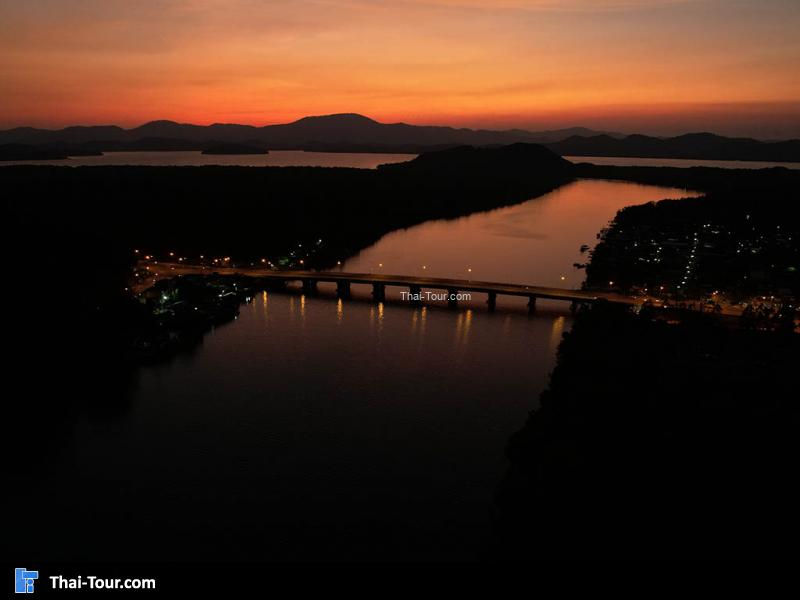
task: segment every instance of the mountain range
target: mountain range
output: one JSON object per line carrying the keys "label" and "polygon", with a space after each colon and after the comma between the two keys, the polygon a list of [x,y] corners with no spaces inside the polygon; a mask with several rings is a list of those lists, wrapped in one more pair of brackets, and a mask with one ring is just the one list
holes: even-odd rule
{"label": "mountain range", "polygon": [[401,123],[385,124],[361,115],[349,113],[306,117],[290,123],[258,127],[238,124],[215,124],[204,126],[160,120],[129,129],[113,126],[75,126],[54,130],[20,127],[0,131],[0,159],[15,160],[14,156],[30,158],[40,154],[44,157],[90,154],[124,150],[205,150],[210,146],[222,144],[238,144],[250,150],[289,150],[403,152],[415,153],[464,145],[479,146],[497,146],[523,142],[542,144],[562,155],[579,156],[614,156],[735,160],[800,161],[800,140],[768,142],[745,138],[729,138],[708,133],[699,133],[667,138],[596,131],[580,127],[545,131],[529,131],[520,129],[494,130],[412,125]]}
{"label": "mountain range", "polygon": [[748,138],[731,138],[708,133],[691,133],[674,137],[662,138],[635,134],[619,138],[607,135],[581,136],[571,136],[565,139],[546,144],[552,150],[562,155],[573,156],[596,156],[728,160],[781,162],[800,162],[800,140],[791,140],[772,142],[766,142]]}
{"label": "mountain range", "polygon": [[514,129],[501,131],[433,126],[419,126],[402,123],[384,124],[359,114],[337,114],[333,115],[306,117],[290,123],[258,127],[238,124],[214,124],[206,126],[179,123],[165,120],[153,121],[131,129],[125,129],[115,126],[74,126],[56,130],[22,127],[0,131],[0,144],[16,143],[36,145],[47,144],[79,144],[105,142],[130,143],[143,139],[181,140],[185,142],[204,143],[211,141],[265,145],[272,149],[307,149],[308,145],[353,146],[379,146],[389,148],[408,146],[421,147],[467,145],[499,145],[520,142],[553,142],[575,135],[618,135],[581,128],[536,132]]}

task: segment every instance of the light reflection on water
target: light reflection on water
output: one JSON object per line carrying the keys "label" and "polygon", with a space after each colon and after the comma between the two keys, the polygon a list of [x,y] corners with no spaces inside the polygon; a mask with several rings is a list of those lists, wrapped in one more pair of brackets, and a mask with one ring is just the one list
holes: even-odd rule
{"label": "light reflection on water", "polygon": [[[586,263],[589,254],[579,251],[583,243],[591,248],[597,243],[596,235],[621,208],[669,197],[674,198],[697,194],[685,190],[599,180],[580,180],[564,186],[539,198],[520,204],[450,220],[430,221],[417,226],[387,234],[373,246],[344,262],[340,269],[345,272],[398,274],[573,288],[579,288],[583,280],[583,271],[574,268],[573,263]],[[498,303],[508,303],[508,298],[498,296]]]}
{"label": "light reflection on water", "polygon": [[[354,286],[352,300],[340,300],[323,285],[318,297],[295,292],[259,294],[241,310],[240,318],[206,335],[201,348],[168,364],[143,369],[128,412],[113,422],[86,419],[75,426],[73,447],[64,450],[58,472],[31,484],[58,493],[52,510],[33,519],[30,541],[50,561],[70,558],[70,540],[80,538],[96,557],[108,560],[378,559],[472,558],[478,555],[490,534],[492,496],[506,466],[503,451],[510,434],[522,426],[554,366],[556,348],[571,319],[564,306],[541,305],[533,317],[522,302],[498,298],[498,312],[489,313],[482,295],[449,310],[443,302],[412,308],[387,287],[387,302],[371,303],[368,286]],[[428,264],[433,276],[457,276],[468,263],[478,279],[553,285],[619,206],[679,194],[673,190],[606,182],[577,182],[538,200],[461,219],[428,223],[389,235],[345,265],[346,270],[368,270],[383,262],[390,271],[413,274],[414,265]],[[582,272],[576,272],[567,284],[578,285]],[[83,527],[88,522],[103,523],[103,527]]]}

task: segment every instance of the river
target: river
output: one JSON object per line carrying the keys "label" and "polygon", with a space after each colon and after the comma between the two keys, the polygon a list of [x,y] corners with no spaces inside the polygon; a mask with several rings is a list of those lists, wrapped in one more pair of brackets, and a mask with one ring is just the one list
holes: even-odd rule
{"label": "river", "polygon": [[[340,302],[325,288],[317,298],[293,293],[262,293],[243,306],[238,319],[209,333],[199,348],[166,364],[142,368],[124,410],[112,415],[84,417],[75,422],[70,440],[32,485],[31,494],[48,493],[54,502],[31,521],[28,554],[49,559],[160,560],[449,560],[478,558],[491,544],[492,495],[505,470],[504,447],[510,435],[522,426],[554,367],[556,348],[571,322],[566,306],[544,306],[533,318],[511,301],[489,314],[481,297],[452,310],[438,304],[415,309],[396,299],[377,306],[368,300],[368,290],[354,288],[355,299]],[[341,266],[348,271],[377,271],[578,287],[583,274],[571,265],[585,258],[578,247],[595,243],[595,235],[622,206],[688,194],[684,191],[618,182],[582,180],[521,204],[448,221],[434,221],[391,233]]]}

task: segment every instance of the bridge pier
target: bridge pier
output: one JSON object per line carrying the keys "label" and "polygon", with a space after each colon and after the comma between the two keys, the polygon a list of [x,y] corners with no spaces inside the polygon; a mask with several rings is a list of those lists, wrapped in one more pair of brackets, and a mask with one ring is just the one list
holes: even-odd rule
{"label": "bridge pier", "polygon": [[488,296],[487,303],[489,312],[493,312],[494,311],[496,307],[496,303],[497,293],[495,292],[488,292]]}
{"label": "bridge pier", "polygon": [[303,293],[309,295],[314,295],[318,292],[317,285],[317,281],[313,279],[302,279],[302,285]]}
{"label": "bridge pier", "polygon": [[278,290],[287,286],[302,286],[302,292],[307,295],[317,294],[320,283],[335,284],[336,294],[338,298],[350,298],[352,284],[372,286],[372,296],[375,302],[386,301],[386,285],[401,286],[409,290],[412,305],[422,304],[422,288],[436,290],[435,298],[442,299],[442,292],[446,290],[448,307],[455,308],[461,304],[458,300],[462,290],[468,293],[461,298],[469,297],[469,292],[485,294],[489,313],[496,310],[498,294],[528,299],[529,314],[535,313],[538,298],[570,302],[573,311],[598,303],[609,303],[629,306],[633,303],[632,298],[600,292],[596,295],[590,291],[513,284],[478,282],[463,280],[409,276],[389,276],[381,274],[354,274],[338,272],[290,271],[268,271],[259,275],[259,282],[265,289]]}
{"label": "bridge pier", "polygon": [[421,292],[421,286],[415,285],[409,285],[409,291],[412,297],[411,302],[414,305],[419,305],[422,303],[420,298]]}
{"label": "bridge pier", "polygon": [[448,308],[457,308],[458,303],[455,297],[458,292],[456,289],[450,288],[447,290],[448,298]]}
{"label": "bridge pier", "polygon": [[336,285],[336,289],[337,297],[342,299],[346,299],[350,298],[351,294],[351,285],[349,281],[337,281]]}

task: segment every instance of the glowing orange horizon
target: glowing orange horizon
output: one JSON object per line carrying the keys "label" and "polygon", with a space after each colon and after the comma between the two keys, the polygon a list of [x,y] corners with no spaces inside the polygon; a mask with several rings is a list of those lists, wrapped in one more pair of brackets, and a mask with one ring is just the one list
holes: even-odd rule
{"label": "glowing orange horizon", "polygon": [[0,8],[0,128],[21,125],[56,127],[77,124],[114,124],[131,127],[156,118],[203,124],[229,122],[258,125],[287,122],[309,115],[356,111],[381,121],[495,128],[506,127],[542,128],[581,125],[617,130],[672,131],[705,129],[779,137],[800,136],[800,80],[795,73],[800,60],[800,5],[784,0],[727,3],[720,0],[373,0],[278,0],[268,3],[239,0],[164,0],[157,3],[132,3],[121,0],[51,0],[37,3],[4,3]]}

